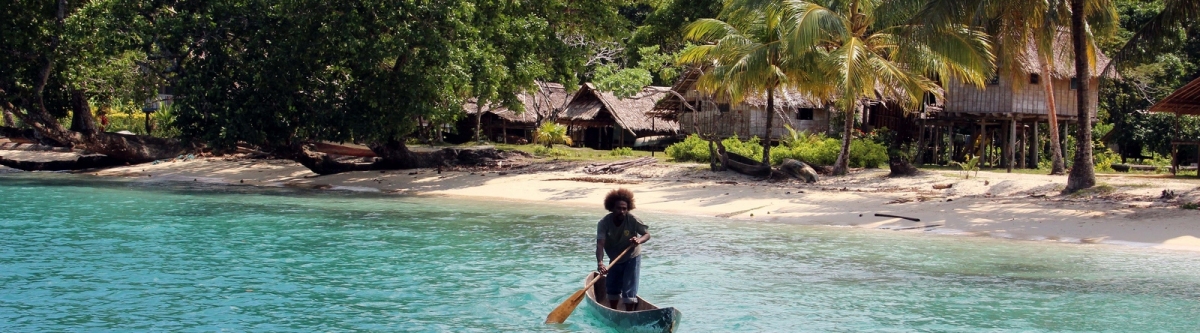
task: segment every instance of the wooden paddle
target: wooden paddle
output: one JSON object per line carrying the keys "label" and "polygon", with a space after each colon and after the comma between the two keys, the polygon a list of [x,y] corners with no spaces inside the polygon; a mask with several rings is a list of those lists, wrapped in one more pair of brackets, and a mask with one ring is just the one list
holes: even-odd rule
{"label": "wooden paddle", "polygon": [[[559,324],[563,323],[580,303],[585,295],[586,290],[590,288],[602,277],[598,274],[597,277],[588,282],[583,289],[580,289],[569,297],[549,314],[545,322],[547,324]],[[632,244],[621,253],[606,266],[606,270],[611,268],[615,263],[626,255],[626,254],[638,244]]]}

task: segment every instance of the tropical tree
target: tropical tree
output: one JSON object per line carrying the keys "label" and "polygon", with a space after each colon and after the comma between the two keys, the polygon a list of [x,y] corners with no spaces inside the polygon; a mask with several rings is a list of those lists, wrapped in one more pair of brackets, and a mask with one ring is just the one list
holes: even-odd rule
{"label": "tropical tree", "polygon": [[[21,124],[30,128],[43,138],[56,144],[84,149],[105,154],[116,160],[138,163],[173,156],[187,148],[178,141],[146,136],[127,136],[97,131],[90,107],[93,101],[103,104],[123,100],[140,102],[153,95],[159,79],[152,73],[156,63],[138,49],[140,41],[115,28],[124,24],[140,24],[141,20],[128,16],[129,8],[118,1],[59,1],[28,3],[7,2],[0,5],[0,15],[4,28],[0,30],[5,49],[0,56],[0,96],[0,105],[6,117],[12,116],[10,125],[19,119]],[[58,120],[71,117],[70,126],[63,126]]]}
{"label": "tropical tree", "polygon": [[684,34],[686,39],[705,44],[683,50],[679,58],[679,63],[708,69],[697,83],[697,89],[703,93],[711,94],[728,99],[730,103],[739,103],[749,96],[766,96],[765,124],[762,166],[769,166],[773,121],[776,112],[774,97],[778,89],[789,86],[803,87],[808,91],[828,91],[829,86],[820,86],[814,78],[823,73],[816,70],[820,53],[788,47],[792,41],[785,39],[794,26],[786,19],[790,13],[784,1],[765,2],[751,1],[728,1],[717,19],[700,19],[688,26]]}
{"label": "tropical tree", "polygon": [[[1107,0],[1070,0],[1071,16],[1071,29],[1072,43],[1075,56],[1075,76],[1081,83],[1076,91],[1076,97],[1078,109],[1078,129],[1076,133],[1076,142],[1077,148],[1064,192],[1071,193],[1094,186],[1096,182],[1093,161],[1093,148],[1091,116],[1094,108],[1088,103],[1090,85],[1085,83],[1096,69],[1096,51],[1094,34],[1109,34],[1115,31],[1118,22],[1114,6]],[[1089,20],[1089,18],[1100,18],[1095,20]]]}
{"label": "tropical tree", "polygon": [[[964,25],[934,26],[911,19],[925,5],[925,1],[797,1],[742,0],[728,3],[722,14],[732,18],[759,16],[761,24],[742,24],[747,28],[770,27],[779,33],[764,43],[740,42],[743,38],[723,40],[710,47],[716,55],[739,55],[737,51],[721,52],[722,42],[729,44],[726,49],[751,51],[767,55],[781,54],[786,56],[759,72],[741,71],[739,66],[761,68],[741,64],[756,64],[738,57],[713,57],[717,74],[723,66],[729,66],[731,77],[755,77],[760,84],[746,86],[726,85],[735,92],[761,87],[778,87],[770,83],[783,83],[831,101],[846,114],[841,149],[833,173],[841,175],[848,171],[849,150],[853,132],[854,115],[867,99],[878,99],[898,103],[909,109],[920,107],[926,93],[942,95],[936,79],[955,79],[981,87],[991,72],[992,55],[986,34]],[[739,36],[732,28],[740,25],[724,25],[725,36]],[[723,26],[715,22],[710,22],[712,32]],[[770,47],[742,48],[742,45],[770,45]],[[741,76],[741,74],[764,73],[754,76]]]}

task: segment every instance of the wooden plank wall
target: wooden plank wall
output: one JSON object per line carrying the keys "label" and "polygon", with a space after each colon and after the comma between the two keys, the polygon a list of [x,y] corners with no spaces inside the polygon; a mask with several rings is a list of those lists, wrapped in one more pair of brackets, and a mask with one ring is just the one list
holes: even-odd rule
{"label": "wooden plank wall", "polygon": [[[685,112],[680,115],[679,121],[682,133],[689,134],[700,132],[707,133],[714,133],[721,138],[731,137],[735,135],[744,140],[754,136],[762,137],[765,130],[765,107],[742,104],[731,106],[729,112],[720,112],[716,103],[709,101],[697,103],[699,95],[693,90],[686,94],[691,104],[699,106],[700,111],[694,115],[690,112]],[[798,110],[793,109],[782,112],[788,117],[788,122],[784,122],[776,115],[773,121],[771,134],[774,140],[789,134],[785,125],[790,125],[797,131],[806,131],[810,133],[823,133],[829,130],[830,109],[816,109],[813,113],[813,120],[798,120]]]}
{"label": "wooden plank wall", "polygon": [[[1039,115],[1044,115],[1048,113],[1045,101],[1044,88],[1039,84],[1031,84],[1028,78],[1019,82],[1013,82],[1005,77],[1000,77],[998,85],[988,85],[983,90],[953,80],[947,85],[944,111],[955,113],[974,113],[978,114],[1009,113]],[[1061,117],[1074,117],[1077,112],[1075,90],[1070,89],[1070,79],[1053,79],[1054,91],[1057,114]],[[1098,101],[1098,94],[1099,82],[1098,78],[1093,78],[1090,83],[1089,101],[1093,106],[1093,111]]]}

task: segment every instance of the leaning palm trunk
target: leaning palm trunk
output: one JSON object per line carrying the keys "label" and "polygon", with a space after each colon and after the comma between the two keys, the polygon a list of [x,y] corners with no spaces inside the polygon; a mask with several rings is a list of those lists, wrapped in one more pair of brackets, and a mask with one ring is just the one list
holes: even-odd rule
{"label": "leaning palm trunk", "polygon": [[835,163],[833,171],[833,175],[846,175],[848,172],[848,164],[850,144],[851,144],[854,119],[858,107],[857,103],[847,110],[844,123],[842,143],[839,155]]}
{"label": "leaning palm trunk", "polygon": [[1054,98],[1051,72],[1047,60],[1041,56],[1037,56],[1041,69],[1041,74],[1045,93],[1049,119],[1049,132],[1051,148],[1052,165],[1050,175],[1060,175],[1064,174],[1065,167],[1063,159],[1061,143],[1059,139],[1058,125],[1055,96]]}
{"label": "leaning palm trunk", "polygon": [[766,117],[766,126],[763,144],[762,166],[770,166],[770,150],[772,139],[772,131],[774,111],[774,86],[767,90],[767,103],[765,115]]}
{"label": "leaning palm trunk", "polygon": [[1080,83],[1077,90],[1078,120],[1078,128],[1076,136],[1077,149],[1073,161],[1073,166],[1068,178],[1064,193],[1072,193],[1095,185],[1095,176],[1092,158],[1092,137],[1090,117],[1091,111],[1088,102],[1090,76],[1089,69],[1090,65],[1087,38],[1086,23],[1084,16],[1084,0],[1071,0],[1071,9],[1072,37],[1074,52],[1076,77]]}

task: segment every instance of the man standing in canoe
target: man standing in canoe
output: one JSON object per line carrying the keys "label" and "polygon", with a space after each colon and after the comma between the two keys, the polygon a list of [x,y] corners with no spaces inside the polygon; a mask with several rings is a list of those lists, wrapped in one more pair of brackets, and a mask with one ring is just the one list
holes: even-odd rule
{"label": "man standing in canoe", "polygon": [[[610,307],[617,310],[618,299],[625,304],[625,311],[633,311],[637,306],[637,295],[640,261],[640,246],[651,238],[646,225],[629,212],[635,208],[632,192],[623,188],[608,192],[604,202],[605,209],[611,211],[598,222],[596,253],[599,273],[607,275],[605,286]],[[635,246],[630,253],[612,265],[611,269],[605,269],[604,256],[607,252],[608,258],[615,258],[631,245]]]}

